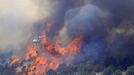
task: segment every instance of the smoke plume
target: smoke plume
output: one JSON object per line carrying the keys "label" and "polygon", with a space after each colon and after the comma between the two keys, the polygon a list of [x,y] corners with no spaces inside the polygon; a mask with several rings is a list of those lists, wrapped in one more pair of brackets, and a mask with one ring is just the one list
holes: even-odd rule
{"label": "smoke plume", "polygon": [[[48,35],[53,37],[54,36],[58,34],[60,38],[61,36],[62,41],[66,42],[75,36],[80,35],[80,33],[83,37],[83,42],[80,54],[77,57],[76,61],[79,62],[89,61],[94,62],[102,62],[106,64],[106,65],[110,64],[114,61],[116,65],[119,64],[125,64],[127,63],[123,61],[128,61],[127,64],[129,65],[134,63],[133,57],[134,53],[133,49],[134,49],[133,45],[134,45],[134,14],[134,1],[132,0],[78,0],[40,0],[36,1],[26,0],[19,0],[21,1],[14,0],[10,1],[8,0],[2,1],[4,0],[0,0],[0,25],[0,48],[4,48],[11,45],[17,46],[25,43],[32,34],[33,31],[39,35],[45,29],[45,25],[48,21],[52,21],[53,23],[52,27]],[[104,62],[106,61],[107,63]]]}
{"label": "smoke plume", "polygon": [[[105,65],[112,64],[117,65],[119,64],[123,66],[122,64],[125,64],[130,65],[134,63],[133,58],[132,58],[134,54],[133,47],[134,41],[133,43],[134,32],[134,28],[133,24],[134,16],[133,11],[134,13],[134,1],[130,0],[117,0],[119,1],[113,0],[108,1],[104,0],[99,1],[97,0],[85,0],[81,1],[81,0],[76,1],[72,0],[68,0],[69,3],[70,1],[69,5],[64,6],[64,0],[63,1],[63,6],[61,0],[61,8],[59,12],[56,12],[55,16],[56,15],[60,13],[62,17],[58,18],[56,18],[55,22],[59,22],[60,21],[61,23],[59,23],[54,26],[52,32],[55,30],[54,33],[55,33],[59,32],[60,36],[62,36],[64,40],[69,40],[67,39],[71,38],[76,35],[82,34],[84,38],[83,43],[83,45],[81,49],[81,53],[78,55],[78,59],[75,59],[80,62],[85,61],[98,62],[98,61],[105,64]],[[64,12],[60,12],[60,11],[64,9]],[[63,36],[61,35],[69,35],[67,36]],[[64,21],[64,24],[61,24],[63,23]]]}
{"label": "smoke plume", "polygon": [[44,8],[41,8],[40,2],[39,1],[25,0],[11,0],[13,1],[9,0],[0,0],[0,50],[4,51],[11,50],[12,47],[14,51],[15,50],[20,50],[22,46],[26,44],[28,40],[31,36],[33,32],[34,27],[34,23],[35,23],[42,19],[42,18],[46,18],[46,17],[51,14],[49,13],[52,12],[47,9],[51,8],[50,6],[48,7],[49,2],[46,0],[44,0],[45,5],[44,3],[43,5],[45,6],[41,6]]}

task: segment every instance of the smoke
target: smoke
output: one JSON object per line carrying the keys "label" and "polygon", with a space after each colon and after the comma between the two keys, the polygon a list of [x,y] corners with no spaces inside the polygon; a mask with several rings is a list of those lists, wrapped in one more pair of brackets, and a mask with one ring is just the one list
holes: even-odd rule
{"label": "smoke", "polygon": [[[106,56],[104,57],[109,60],[114,59],[112,63],[111,61],[111,65],[113,62],[120,64],[124,63],[128,65],[133,64],[134,62],[132,56],[133,58],[134,53],[133,48],[134,50],[133,46],[134,42],[133,42],[134,40],[132,39],[134,36],[134,24],[133,26],[134,22],[133,23],[134,19],[134,1],[132,0],[117,0],[119,1],[113,0],[108,0],[110,1],[104,0],[100,1],[94,0],[93,3],[94,4],[98,6],[102,9],[109,13],[109,17],[108,15],[109,21],[107,22],[111,23],[107,25],[108,28],[106,33],[108,34],[104,37],[106,39],[107,45],[106,47],[108,47],[102,52],[106,52],[102,54]],[[127,63],[124,61],[128,61]]]}
{"label": "smoke", "polygon": [[7,0],[0,0],[0,32],[0,48],[5,48],[8,46],[14,46],[15,48],[21,46],[21,45],[26,43],[29,38],[32,34],[33,31],[38,34],[42,34],[40,33],[46,28],[44,28],[47,21],[53,21],[53,24],[51,29],[48,35],[51,36],[59,35],[64,42],[67,43],[71,38],[80,34],[83,35],[83,42],[80,54],[77,57],[76,61],[80,62],[84,61],[99,62],[97,61],[104,62],[113,59],[112,63],[117,60],[118,64],[122,63],[122,61],[128,60],[129,64],[133,64],[134,62],[132,56],[133,58],[134,53],[133,49],[134,49],[133,45],[134,45],[134,14],[134,1],[132,0],[79,0],[40,0],[36,1],[26,0],[11,0],[13,1]]}
{"label": "smoke", "polygon": [[52,8],[49,6],[48,8],[48,3],[49,4],[48,0],[44,0],[44,3],[47,3],[43,5],[47,7],[40,8],[41,6],[39,1],[25,0],[0,0],[0,49],[1,51],[14,50],[21,50],[21,46],[25,45],[31,36],[33,32],[34,27],[34,23],[38,22],[40,20],[45,18],[51,14],[51,11],[47,9]]}
{"label": "smoke", "polygon": [[83,44],[81,49],[81,53],[78,55],[78,59],[75,59],[79,62],[89,60],[90,58],[96,60],[98,60],[99,55],[102,51],[102,49],[106,46],[103,43],[106,41],[102,39],[104,38],[106,33],[104,29],[105,25],[102,24],[102,19],[106,18],[106,16],[102,10],[98,7],[92,4],[86,4],[80,7],[76,7],[78,8],[68,10],[68,12],[66,12],[66,16],[65,21],[66,19],[65,26],[67,29],[67,33],[69,36],[70,37],[76,36],[78,35],[82,35],[83,37]]}
{"label": "smoke", "polygon": [[[134,25],[133,27],[134,21],[133,23],[134,19],[134,1],[130,0],[117,0],[119,1],[113,0],[108,1],[104,0],[100,1],[96,0],[91,1],[85,0],[84,4],[81,3],[81,5],[72,6],[72,8],[68,9],[68,10],[64,16],[65,16],[64,19],[65,21],[63,31],[64,31],[65,27],[67,31],[64,32],[70,37],[70,38],[76,35],[82,34],[84,38],[83,40],[83,44],[81,49],[81,53],[76,57],[79,59],[76,59],[77,63],[86,61],[103,63],[105,65],[113,64],[116,65],[121,65],[124,67],[128,66],[129,65],[134,64],[133,58],[134,53],[133,48],[134,50],[133,44],[134,46],[134,39],[133,41],[134,35]],[[79,4],[79,1],[75,3],[78,4]]]}
{"label": "smoke", "polygon": [[[99,27],[99,20],[101,16],[101,10],[97,7],[93,5],[89,4],[89,5],[82,6],[84,7],[77,8],[73,10],[68,11],[66,15],[67,17],[66,18],[66,22],[69,34],[72,35],[79,34],[83,34],[83,36],[86,36],[90,34],[90,33],[87,32],[92,32],[97,26],[98,25]],[[70,14],[72,18],[68,18],[69,16]],[[77,13],[75,14],[72,13]]]}
{"label": "smoke", "polygon": [[[54,5],[53,13],[49,17],[48,19],[54,21],[53,27],[49,33],[50,36],[54,36],[58,34],[65,43],[69,41],[71,38],[80,34],[83,35],[83,42],[80,54],[77,56],[76,63],[80,62],[84,62],[86,61],[103,63],[104,65],[111,64],[115,64],[115,65],[119,64],[123,66],[122,64],[126,64],[129,65],[134,63],[133,58],[132,58],[134,54],[133,47],[134,41],[133,43],[134,28],[133,24],[134,18],[134,5],[134,1],[132,0],[117,0],[119,1],[113,0],[99,0],[101,1],[95,0],[76,0],[78,1],[72,0],[55,0],[57,1],[50,0],[51,4]],[[41,20],[43,21],[39,21],[40,27],[36,30],[38,31],[42,28],[43,24],[47,21]],[[126,59],[129,63],[125,63]]]}

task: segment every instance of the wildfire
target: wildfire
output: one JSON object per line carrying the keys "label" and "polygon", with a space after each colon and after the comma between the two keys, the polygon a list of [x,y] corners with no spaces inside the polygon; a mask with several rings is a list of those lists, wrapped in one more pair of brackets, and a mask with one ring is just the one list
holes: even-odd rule
{"label": "wildfire", "polygon": [[[48,40],[50,40],[44,32],[42,36],[40,36],[40,41],[39,43],[35,43],[28,45],[28,49],[26,53],[25,52],[24,57],[21,58],[17,56],[12,58],[11,63],[12,66],[16,65],[18,66],[16,70],[16,72],[21,74],[24,75],[46,75],[46,73],[50,70],[55,70],[53,71],[57,70],[60,65],[60,64],[64,64],[69,65],[71,64],[76,54],[77,55],[79,53],[82,37],[83,36],[78,36],[74,38],[67,44],[63,46],[62,43],[63,42],[59,39],[56,39],[53,43]],[[52,22],[49,22],[48,27],[49,28],[51,28],[51,26]],[[48,31],[50,29],[46,30]]]}

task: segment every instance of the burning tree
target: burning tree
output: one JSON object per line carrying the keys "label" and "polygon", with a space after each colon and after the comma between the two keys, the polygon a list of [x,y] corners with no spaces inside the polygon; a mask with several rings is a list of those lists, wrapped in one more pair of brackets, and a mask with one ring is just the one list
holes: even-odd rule
{"label": "burning tree", "polygon": [[50,42],[48,37],[47,36],[43,34],[43,35],[39,37],[41,39],[37,40],[32,40],[35,42],[32,44],[28,45],[28,49],[26,53],[25,52],[24,57],[17,57],[19,56],[12,57],[10,64],[10,66],[14,67],[16,68],[16,72],[17,74],[26,75],[46,75],[46,74],[49,70],[53,70],[53,71],[57,70],[61,63],[62,64],[66,64],[67,66],[71,64],[72,63],[75,56],[76,55],[79,53],[80,46],[81,44],[82,36],[78,36],[74,38],[67,44],[63,46],[62,43],[63,42],[59,39],[56,39],[56,41],[54,43]]}

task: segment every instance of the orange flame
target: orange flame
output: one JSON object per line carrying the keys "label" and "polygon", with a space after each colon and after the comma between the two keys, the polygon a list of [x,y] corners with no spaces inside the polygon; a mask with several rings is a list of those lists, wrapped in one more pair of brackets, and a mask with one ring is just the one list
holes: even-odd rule
{"label": "orange flame", "polygon": [[[46,73],[50,70],[55,70],[53,71],[57,70],[60,65],[60,64],[64,64],[68,65],[72,64],[74,58],[79,52],[82,39],[82,36],[78,36],[76,37],[66,45],[64,46],[62,45],[62,41],[59,39],[55,39],[57,40],[53,43],[50,42],[48,38],[44,33],[41,37],[41,39],[40,44],[32,45],[29,45],[28,48],[27,52],[25,53],[23,58],[18,57],[14,57],[12,61],[11,60],[11,65],[19,63],[20,60],[23,60],[20,62],[23,62],[23,66],[21,63],[19,66],[23,67],[23,70],[17,69],[19,70],[16,70],[17,73],[20,72],[23,74],[21,75],[46,75]],[[49,22],[48,27],[50,30],[52,22]],[[42,47],[40,49],[39,45]]]}
{"label": "orange flame", "polygon": [[51,29],[54,23],[54,22],[50,20],[51,21],[48,21],[45,28],[45,32],[50,32]]}

